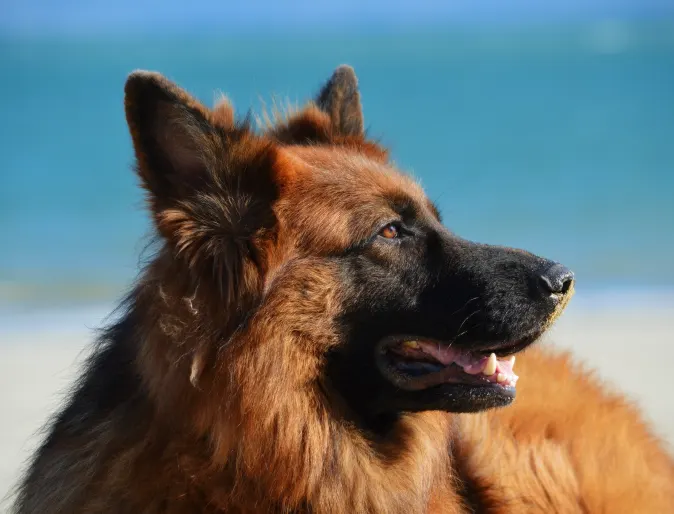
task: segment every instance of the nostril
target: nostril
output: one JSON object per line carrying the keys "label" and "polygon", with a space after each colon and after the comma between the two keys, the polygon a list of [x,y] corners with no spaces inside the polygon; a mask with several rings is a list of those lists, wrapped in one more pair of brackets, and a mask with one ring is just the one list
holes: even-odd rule
{"label": "nostril", "polygon": [[566,294],[570,289],[573,283],[574,277],[573,273],[569,271],[569,274],[562,279],[562,287],[561,292],[562,294]]}
{"label": "nostril", "polygon": [[572,271],[560,264],[554,264],[539,276],[542,289],[546,292],[552,294],[566,294],[570,289],[573,283],[574,275]]}

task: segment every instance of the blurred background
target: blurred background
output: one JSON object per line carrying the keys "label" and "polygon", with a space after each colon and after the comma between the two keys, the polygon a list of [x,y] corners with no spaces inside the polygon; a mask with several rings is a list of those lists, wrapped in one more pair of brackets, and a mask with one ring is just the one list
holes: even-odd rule
{"label": "blurred background", "polygon": [[351,63],[359,76],[368,133],[388,146],[399,166],[415,175],[441,209],[447,225],[462,236],[479,241],[518,246],[562,262],[577,272],[577,295],[552,338],[559,346],[571,349],[610,382],[641,403],[659,433],[674,441],[674,408],[661,393],[670,386],[668,361],[674,357],[674,3],[670,0],[489,0],[319,1],[183,2],[163,0],[3,0],[0,6],[0,102],[2,117],[0,190],[0,403],[13,423],[0,422],[1,452],[9,456],[0,469],[0,496],[31,447],[27,440],[60,398],[54,394],[69,384],[77,357],[93,336],[92,332],[136,276],[150,228],[132,166],[132,151],[123,113],[123,86],[127,74],[138,67],[162,72],[210,105],[221,91],[232,99],[239,113],[257,112],[277,99],[300,103],[310,98],[338,64]]}

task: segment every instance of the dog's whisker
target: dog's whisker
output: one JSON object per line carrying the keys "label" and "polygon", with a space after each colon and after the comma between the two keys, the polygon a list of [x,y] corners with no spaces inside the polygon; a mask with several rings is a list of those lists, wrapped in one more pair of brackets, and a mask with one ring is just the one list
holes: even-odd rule
{"label": "dog's whisker", "polygon": [[464,319],[460,326],[459,325],[458,331],[460,331],[468,320],[473,316],[481,312],[481,309],[478,309],[474,311]]}
{"label": "dog's whisker", "polygon": [[450,314],[450,316],[453,316],[461,311],[466,308],[467,305],[473,301],[478,300],[479,298],[479,296],[477,296],[470,299],[460,308]]}

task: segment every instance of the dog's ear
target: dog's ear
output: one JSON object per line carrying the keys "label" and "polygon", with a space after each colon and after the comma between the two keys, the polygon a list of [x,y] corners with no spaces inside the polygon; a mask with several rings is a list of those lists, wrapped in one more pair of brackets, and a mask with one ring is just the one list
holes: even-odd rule
{"label": "dog's ear", "polygon": [[316,103],[319,108],[330,116],[333,133],[343,136],[363,136],[364,130],[363,116],[358,85],[358,81],[353,68],[347,65],[343,65],[338,67],[317,96]]}
{"label": "dog's ear", "polygon": [[157,73],[138,71],[130,74],[125,86],[125,111],[138,163],[138,171],[144,186],[158,202],[182,197],[185,192],[206,178],[216,164],[217,153],[222,150],[214,127],[209,121],[209,110],[181,89]]}
{"label": "dog's ear", "polygon": [[[184,91],[159,74],[147,72],[135,72],[128,77],[125,89],[125,109],[137,159],[138,174],[149,193],[149,202],[159,232],[195,267],[210,258],[211,263],[225,261],[221,267],[231,270],[240,270],[244,260],[256,258],[251,252],[259,235],[267,232],[276,222],[271,206],[278,195],[277,178],[278,154],[275,146],[251,132],[247,124],[235,125],[231,108],[227,102],[222,102],[212,112]],[[226,286],[232,288],[238,279],[231,276]]]}
{"label": "dog's ear", "polygon": [[356,75],[350,66],[342,65],[336,69],[331,77],[321,89],[315,100],[303,109],[270,127],[267,133],[271,138],[283,144],[348,144],[352,145],[365,142],[362,111]]}

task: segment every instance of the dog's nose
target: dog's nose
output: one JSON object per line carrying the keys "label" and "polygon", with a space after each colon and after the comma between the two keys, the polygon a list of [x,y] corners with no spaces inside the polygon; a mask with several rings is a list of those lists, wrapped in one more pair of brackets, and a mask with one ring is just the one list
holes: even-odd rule
{"label": "dog's nose", "polygon": [[554,263],[545,270],[540,276],[540,283],[541,287],[546,294],[566,294],[570,289],[574,280],[574,273],[569,269],[558,263]]}

